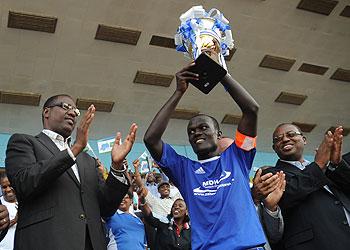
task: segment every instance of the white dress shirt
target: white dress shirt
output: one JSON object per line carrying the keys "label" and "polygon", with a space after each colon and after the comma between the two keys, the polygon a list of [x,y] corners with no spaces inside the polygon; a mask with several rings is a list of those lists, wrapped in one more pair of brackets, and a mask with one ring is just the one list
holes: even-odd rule
{"label": "white dress shirt", "polygon": [[[47,129],[44,129],[42,132],[48,136],[55,144],[59,149],[61,151],[67,149],[68,153],[75,162],[76,160],[76,158],[72,152],[68,144],[71,138],[72,137],[69,137],[65,140],[62,136],[57,133]],[[71,168],[73,171],[78,181],[80,182],[80,179],[78,169],[76,164],[74,164]]]}

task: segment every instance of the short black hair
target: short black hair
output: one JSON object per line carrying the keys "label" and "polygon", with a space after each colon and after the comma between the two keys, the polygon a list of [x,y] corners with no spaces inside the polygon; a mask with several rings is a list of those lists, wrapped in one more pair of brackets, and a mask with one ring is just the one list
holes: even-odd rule
{"label": "short black hair", "polygon": [[[43,112],[45,108],[46,108],[51,106],[55,104],[56,104],[58,98],[59,100],[59,97],[67,97],[73,100],[73,99],[70,95],[66,94],[57,94],[59,95],[55,95],[48,98],[45,102],[42,109]],[[44,115],[42,111],[42,122],[43,124],[44,122]]]}
{"label": "short black hair", "polygon": [[0,174],[0,180],[5,179],[3,178],[7,178],[7,176],[6,172],[4,172]]}
{"label": "short black hair", "polygon": [[191,117],[190,121],[196,117],[200,117],[201,116],[210,118],[213,122],[214,126],[214,128],[218,131],[220,131],[220,127],[218,121],[213,117],[209,115],[203,114],[199,113],[201,114],[194,115],[196,116]]}
{"label": "short black hair", "polygon": [[163,181],[159,183],[157,188],[158,192],[160,188],[161,187],[165,185],[168,185],[170,188],[170,183],[165,181]]}
{"label": "short black hair", "polygon": [[[186,206],[187,212],[188,210],[188,208],[186,202],[181,198],[177,198],[173,203],[173,204],[171,208],[170,215],[169,213],[167,217],[170,221],[171,218],[173,218],[172,209],[176,201],[180,200],[184,202]],[[184,222],[190,222],[190,218],[189,215],[185,215]]]}
{"label": "short black hair", "polygon": [[128,190],[127,194],[132,201],[133,199],[133,192],[129,190]]}

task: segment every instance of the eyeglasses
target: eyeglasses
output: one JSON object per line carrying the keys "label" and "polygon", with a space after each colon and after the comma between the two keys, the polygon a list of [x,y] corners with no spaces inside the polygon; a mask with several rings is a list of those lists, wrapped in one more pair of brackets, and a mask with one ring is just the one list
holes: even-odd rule
{"label": "eyeglasses", "polygon": [[298,135],[302,135],[302,133],[297,131],[289,131],[283,134],[278,135],[274,137],[273,138],[273,144],[275,144],[283,140],[284,134],[287,138],[291,139]]}
{"label": "eyeglasses", "polygon": [[56,106],[61,108],[67,111],[72,110],[74,111],[72,112],[74,112],[76,116],[80,116],[80,112],[79,109],[69,104],[62,102],[61,103],[55,104],[48,106],[46,107],[49,108],[54,107]]}

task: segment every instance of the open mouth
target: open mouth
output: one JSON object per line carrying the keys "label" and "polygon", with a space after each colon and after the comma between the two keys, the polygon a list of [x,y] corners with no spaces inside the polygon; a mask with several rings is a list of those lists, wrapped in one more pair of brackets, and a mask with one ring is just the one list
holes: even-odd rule
{"label": "open mouth", "polygon": [[180,211],[176,209],[175,211],[174,209],[173,215],[179,215],[180,213]]}
{"label": "open mouth", "polygon": [[293,145],[289,144],[285,145],[282,147],[283,152],[284,151],[288,151],[292,149],[293,149]]}
{"label": "open mouth", "polygon": [[199,139],[198,139],[194,142],[197,144],[203,143],[205,140],[201,138]]}

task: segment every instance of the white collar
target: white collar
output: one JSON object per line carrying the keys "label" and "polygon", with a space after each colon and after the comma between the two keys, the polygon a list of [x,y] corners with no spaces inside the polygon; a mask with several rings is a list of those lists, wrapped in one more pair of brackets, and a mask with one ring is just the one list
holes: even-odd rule
{"label": "white collar", "polygon": [[311,163],[311,162],[305,159],[304,160],[303,162],[297,161],[290,161],[279,159],[283,162],[289,163],[290,164],[302,170],[306,168],[305,167]]}
{"label": "white collar", "polygon": [[128,212],[130,213],[126,212],[123,211],[119,209],[117,211],[118,214],[129,214],[133,216],[133,217],[137,217],[134,213]]}
{"label": "white collar", "polygon": [[43,129],[42,132],[47,135],[47,136],[53,140],[56,140],[61,141],[65,143],[68,143],[68,145],[71,139],[71,136],[70,136],[65,140],[62,135],[59,134],[51,130],[47,129]]}
{"label": "white collar", "polygon": [[208,162],[210,162],[216,160],[220,158],[220,156],[216,156],[206,159],[202,160],[198,160],[198,162],[200,162],[202,164]]}

